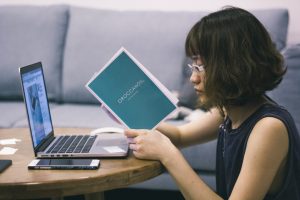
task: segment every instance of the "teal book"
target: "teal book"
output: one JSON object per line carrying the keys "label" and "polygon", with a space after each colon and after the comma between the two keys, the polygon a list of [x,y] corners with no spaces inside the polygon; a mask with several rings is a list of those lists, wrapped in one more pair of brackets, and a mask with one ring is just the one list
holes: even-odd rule
{"label": "teal book", "polygon": [[110,113],[127,127],[133,129],[153,129],[162,121],[168,117],[172,112],[176,110],[178,101],[165,86],[161,83],[140,63],[124,48],[122,47],[100,71],[96,73],[86,85],[86,87],[101,103]]}

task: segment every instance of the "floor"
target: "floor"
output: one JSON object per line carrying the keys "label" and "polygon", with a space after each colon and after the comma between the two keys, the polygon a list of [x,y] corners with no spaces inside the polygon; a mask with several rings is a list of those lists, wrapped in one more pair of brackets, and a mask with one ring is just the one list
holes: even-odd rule
{"label": "floor", "polygon": [[140,200],[154,200],[152,199],[159,200],[171,199],[174,200],[185,200],[180,192],[172,191],[163,191],[151,190],[131,189],[117,189],[119,190],[114,190],[106,192],[105,195],[105,200],[117,200],[121,199]]}
{"label": "floor", "polygon": [[[113,190],[105,192],[105,200],[154,200],[152,199],[159,200],[171,199],[174,200],[184,200],[184,199],[180,192],[172,191],[164,191],[152,190],[132,189],[115,189],[117,190]],[[84,200],[84,196],[68,196],[70,197],[65,197],[64,200]]]}

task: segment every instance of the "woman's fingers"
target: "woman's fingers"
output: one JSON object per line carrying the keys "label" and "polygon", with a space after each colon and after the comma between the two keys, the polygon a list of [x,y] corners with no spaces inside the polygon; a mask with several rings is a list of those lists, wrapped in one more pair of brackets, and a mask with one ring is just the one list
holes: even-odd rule
{"label": "woman's fingers", "polygon": [[133,143],[129,145],[129,148],[134,151],[136,151],[137,148],[136,147],[137,145]]}
{"label": "woman's fingers", "polygon": [[149,159],[150,157],[146,155],[144,151],[142,151],[142,149],[141,145],[137,144],[130,144],[129,148],[134,151],[133,152],[133,153],[136,158],[143,159]]}
{"label": "woman's fingers", "polygon": [[[127,140],[129,144],[134,144],[138,143],[139,139],[139,136],[145,135],[143,133],[143,131],[137,130],[129,129],[124,131],[125,137],[126,135],[128,139]],[[131,148],[129,149],[133,149],[133,150],[135,149]]]}
{"label": "woman's fingers", "polygon": [[139,129],[140,130],[132,129],[126,129],[124,132],[125,136],[130,137],[130,138],[137,137],[137,136],[147,134],[148,131],[147,130],[143,130]]}
{"label": "woman's fingers", "polygon": [[129,142],[129,148],[132,150],[135,157],[141,159],[157,160],[161,160],[163,158],[164,152],[168,149],[168,145],[172,145],[172,144],[168,138],[158,131],[142,130],[134,130],[130,129],[125,131],[125,134],[131,142]]}

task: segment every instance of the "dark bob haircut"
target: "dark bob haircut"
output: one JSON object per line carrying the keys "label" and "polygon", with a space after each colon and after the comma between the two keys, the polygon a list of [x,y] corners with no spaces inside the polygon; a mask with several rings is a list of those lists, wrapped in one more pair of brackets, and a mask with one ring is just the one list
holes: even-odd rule
{"label": "dark bob haircut", "polygon": [[211,107],[213,106],[221,109],[225,106],[234,105],[238,106],[243,105],[252,100],[265,94],[265,92],[274,89],[281,81],[286,69],[283,65],[283,60],[282,55],[278,52],[267,31],[257,18],[249,12],[239,8],[231,7],[227,7],[219,11],[210,14],[204,17],[192,27],[187,37],[185,47],[187,57],[200,56],[201,60],[205,67],[205,75],[204,86],[207,102],[204,102],[204,106]]}

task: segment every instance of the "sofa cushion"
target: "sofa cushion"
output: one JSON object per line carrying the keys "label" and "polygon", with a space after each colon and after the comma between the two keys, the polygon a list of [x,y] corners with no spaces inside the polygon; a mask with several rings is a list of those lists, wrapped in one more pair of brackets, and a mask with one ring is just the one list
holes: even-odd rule
{"label": "sofa cushion", "polygon": [[70,20],[69,29],[67,37],[63,71],[63,101],[68,102],[97,102],[93,96],[86,90],[84,86],[95,72],[99,70],[113,55],[122,45],[159,79],[169,90],[179,90],[182,79],[181,71],[185,56],[184,48],[185,38],[192,25],[202,17],[206,13],[200,12],[180,12],[132,11],[113,11],[71,7],[70,12]]}
{"label": "sofa cushion", "polygon": [[[257,10],[249,11],[256,16],[265,27],[268,31],[270,35],[278,50],[282,50],[286,45],[286,41],[288,28],[289,17],[288,14],[288,10],[284,9],[268,9],[264,10]],[[183,77],[184,75],[182,86],[179,92],[179,98],[181,105],[191,108],[193,108],[197,107],[197,96],[194,90],[192,85],[189,80],[189,74],[185,72],[183,68]],[[187,60],[184,62],[186,63],[189,61]]]}
{"label": "sofa cushion", "polygon": [[209,142],[192,146],[182,149],[182,153],[189,163],[193,168],[193,169],[201,171],[201,170],[206,171],[214,172],[216,168],[216,150],[217,140],[214,140]]}
{"label": "sofa cushion", "polygon": [[23,119],[27,119],[26,111],[25,110],[25,106],[23,102],[17,101],[0,101],[0,128],[9,128],[14,126],[19,120]]}
{"label": "sofa cushion", "polygon": [[[85,128],[95,128],[111,126],[116,127],[122,127],[122,125],[117,123],[112,119],[103,111],[101,107],[97,105],[69,104],[50,104],[51,115],[54,128],[60,127]],[[27,126],[27,119],[23,119],[15,123],[15,127],[22,127]]]}
{"label": "sofa cushion", "polygon": [[[7,102],[3,101],[0,101],[0,111],[5,113],[5,115],[1,116],[0,117],[0,128],[11,127],[15,128],[28,127],[28,120],[25,105],[26,104],[22,101],[11,101]],[[52,103],[49,104],[50,110],[51,111],[59,104],[53,103]],[[6,123],[9,122],[11,123]],[[4,123],[4,127],[3,125]]]}
{"label": "sofa cushion", "polygon": [[295,45],[285,48],[282,52],[285,59],[285,63],[287,67],[287,72],[284,77],[282,81],[278,87],[272,91],[267,94],[273,99],[279,104],[285,107],[292,115],[296,123],[298,129],[300,132],[300,108],[299,104],[300,100],[300,88],[299,90],[300,82],[300,44]]}
{"label": "sofa cushion", "polygon": [[59,93],[60,88],[60,84],[61,67],[64,44],[65,33],[67,28],[68,16],[68,7],[64,6],[46,6],[42,7],[34,6],[0,6],[0,67],[1,71],[0,76],[0,98],[5,99],[21,99],[22,95],[18,70],[19,67],[42,61],[46,78],[48,93],[48,97],[52,99],[56,98]]}
{"label": "sofa cushion", "polygon": [[90,128],[109,127],[122,127],[122,125],[117,123],[111,118],[110,118],[108,114],[104,112],[100,106],[96,105],[90,105],[68,104],[64,104],[55,108],[52,113],[53,119],[53,123],[55,127],[86,127]]}

